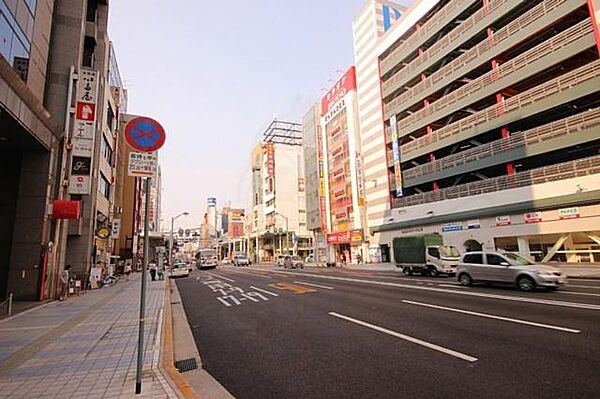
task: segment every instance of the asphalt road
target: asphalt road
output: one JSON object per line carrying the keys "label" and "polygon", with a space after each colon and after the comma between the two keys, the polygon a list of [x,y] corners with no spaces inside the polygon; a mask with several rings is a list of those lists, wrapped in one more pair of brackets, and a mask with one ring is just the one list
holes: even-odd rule
{"label": "asphalt road", "polygon": [[204,368],[235,396],[243,398],[600,398],[600,281],[571,280],[568,286],[556,292],[523,293],[511,288],[458,286],[453,278],[406,277],[395,272],[371,272],[310,268],[302,270],[284,270],[270,266],[243,268],[220,266],[214,271],[193,271],[189,278],[178,279],[177,283]]}

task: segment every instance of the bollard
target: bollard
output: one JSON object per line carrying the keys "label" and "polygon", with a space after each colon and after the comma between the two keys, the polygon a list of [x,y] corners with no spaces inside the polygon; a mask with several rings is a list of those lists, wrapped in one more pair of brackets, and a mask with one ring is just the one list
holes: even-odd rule
{"label": "bollard", "polygon": [[7,315],[10,316],[12,315],[12,306],[13,294],[11,293],[9,293],[8,303],[7,310]]}

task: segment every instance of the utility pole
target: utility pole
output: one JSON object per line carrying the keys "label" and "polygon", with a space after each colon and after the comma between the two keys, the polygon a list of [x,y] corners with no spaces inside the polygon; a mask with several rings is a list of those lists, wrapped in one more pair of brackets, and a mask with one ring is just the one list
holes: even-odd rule
{"label": "utility pole", "polygon": [[150,201],[150,184],[151,178],[147,177],[145,180],[145,192],[146,196],[145,201],[144,230],[143,266],[141,280],[140,310],[139,317],[139,325],[138,344],[137,359],[136,382],[136,395],[141,393],[142,374],[144,346],[143,345],[144,339],[145,307],[146,285],[146,277],[148,264],[149,250],[149,223]]}

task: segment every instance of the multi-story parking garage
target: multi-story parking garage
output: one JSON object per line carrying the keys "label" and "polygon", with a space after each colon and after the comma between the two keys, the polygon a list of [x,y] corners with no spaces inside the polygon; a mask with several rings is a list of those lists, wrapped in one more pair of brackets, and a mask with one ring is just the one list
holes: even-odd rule
{"label": "multi-story parking garage", "polygon": [[585,0],[423,0],[416,3],[379,45],[379,60],[392,210],[386,213],[384,224],[375,229],[384,245],[396,236],[433,232],[442,233],[446,241],[456,246],[470,248],[480,246],[525,252],[546,260],[581,261],[600,261],[600,61],[590,9],[594,7]]}

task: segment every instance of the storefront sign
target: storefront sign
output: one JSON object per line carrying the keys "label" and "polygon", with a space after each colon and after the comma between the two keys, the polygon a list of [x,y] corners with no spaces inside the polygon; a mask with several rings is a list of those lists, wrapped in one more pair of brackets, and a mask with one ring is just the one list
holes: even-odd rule
{"label": "storefront sign", "polygon": [[357,182],[358,205],[363,207],[365,204],[365,193],[364,182],[363,167],[362,158],[361,154],[357,152],[356,155],[356,160]]}
{"label": "storefront sign", "polygon": [[542,222],[542,216],[541,212],[532,212],[528,213],[525,213],[524,216],[525,223],[529,224],[532,223],[537,223]]}
{"label": "storefront sign", "polygon": [[394,171],[394,181],[395,185],[396,197],[398,198],[403,196],[402,181],[401,167],[400,158],[400,150],[398,141],[397,126],[397,122],[396,115],[392,115],[390,119],[390,139],[392,143],[392,152]]}
{"label": "storefront sign", "polygon": [[496,217],[496,226],[504,226],[511,225],[511,220],[510,216],[506,215],[504,216],[500,216]]}
{"label": "storefront sign", "polygon": [[116,239],[119,237],[121,224],[121,220],[116,218],[112,220],[111,225],[111,238]]}
{"label": "storefront sign", "polygon": [[442,224],[442,232],[446,232],[461,231],[463,228],[462,224],[458,223],[445,223],[447,224]]}
{"label": "storefront sign", "polygon": [[572,207],[568,208],[563,208],[558,210],[559,218],[561,220],[572,219],[579,218],[580,216],[580,211],[579,207]]}
{"label": "storefront sign", "polygon": [[469,220],[467,223],[467,228],[470,229],[477,229],[481,228],[479,219],[475,219],[473,220]]}
{"label": "storefront sign", "polygon": [[265,144],[266,166],[267,172],[267,176],[270,180],[271,183],[267,186],[268,193],[272,193],[274,188],[274,184],[275,171],[274,173],[275,163],[274,144],[270,142]]}
{"label": "storefront sign", "polygon": [[52,208],[52,219],[79,219],[81,210],[80,201],[62,200],[54,200]]}
{"label": "storefront sign", "polygon": [[349,243],[351,238],[350,231],[341,231],[343,232],[338,232],[327,234],[327,243],[332,245],[334,244]]}
{"label": "storefront sign", "polygon": [[341,78],[336,83],[322,99],[321,104],[321,114],[325,116],[335,103],[341,99],[349,92],[356,89],[356,84],[355,67],[351,66]]}
{"label": "storefront sign", "polygon": [[85,195],[91,193],[91,171],[92,159],[94,151],[94,142],[96,126],[96,109],[98,86],[97,71],[82,68],[80,71],[76,89],[76,111],[71,140],[72,148],[71,171],[68,193]]}
{"label": "storefront sign", "polygon": [[358,230],[352,230],[351,235],[350,241],[353,243],[363,242],[363,231],[360,229],[356,229]]}

